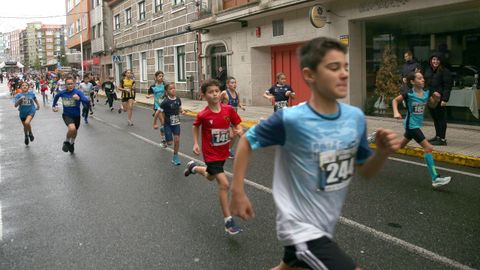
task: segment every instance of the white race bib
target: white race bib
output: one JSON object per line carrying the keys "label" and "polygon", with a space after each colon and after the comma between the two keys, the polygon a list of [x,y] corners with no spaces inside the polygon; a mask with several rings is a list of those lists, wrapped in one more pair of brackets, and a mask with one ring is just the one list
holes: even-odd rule
{"label": "white race bib", "polygon": [[354,173],[355,157],[356,149],[347,149],[345,150],[333,150],[320,153],[319,158],[319,164],[320,168],[323,173],[323,177],[321,177],[319,186],[318,191],[322,191],[326,192],[338,190],[347,187]]}
{"label": "white race bib", "polygon": [[424,103],[418,103],[414,102],[412,103],[413,113],[416,114],[422,114],[424,113],[425,105]]}
{"label": "white race bib", "polygon": [[33,99],[24,98],[22,102],[22,106],[23,105],[29,106],[33,104]]}
{"label": "white race bib", "polygon": [[180,119],[179,115],[171,115],[170,118],[170,125],[179,125],[180,123]]}
{"label": "white race bib", "polygon": [[275,103],[275,107],[276,105],[277,109],[282,109],[286,107],[288,107],[288,101],[278,101],[276,102]]}
{"label": "white race bib", "polygon": [[62,98],[62,103],[63,107],[75,107],[76,105],[76,100],[75,100],[72,98]]}
{"label": "white race bib", "polygon": [[227,129],[213,129],[211,130],[212,138],[212,145],[215,146],[219,146],[227,144],[230,142],[229,134],[229,130]]}

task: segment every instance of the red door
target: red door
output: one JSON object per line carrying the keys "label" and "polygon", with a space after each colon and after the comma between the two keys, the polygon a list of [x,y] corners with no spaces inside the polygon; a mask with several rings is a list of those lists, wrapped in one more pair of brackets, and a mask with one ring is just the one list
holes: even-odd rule
{"label": "red door", "polygon": [[291,85],[291,86],[296,93],[295,99],[290,101],[291,105],[295,105],[301,102],[306,101],[310,98],[310,91],[302,76],[297,55],[297,48],[303,44],[294,44],[292,45],[288,45],[276,46],[271,48],[272,70],[272,84],[276,83],[276,75],[278,72],[282,72],[286,74],[287,80],[287,84]]}

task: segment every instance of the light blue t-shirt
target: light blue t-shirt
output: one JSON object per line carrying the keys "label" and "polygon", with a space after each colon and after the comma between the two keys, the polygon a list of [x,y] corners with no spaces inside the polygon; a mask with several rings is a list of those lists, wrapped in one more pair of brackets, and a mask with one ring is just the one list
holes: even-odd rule
{"label": "light blue t-shirt", "polygon": [[21,117],[23,117],[30,114],[34,114],[36,112],[36,108],[35,103],[36,97],[34,93],[30,91],[26,93],[20,93],[15,96],[15,102],[17,102],[20,98],[24,96],[25,98],[22,102],[18,107]]}
{"label": "light blue t-shirt", "polygon": [[157,84],[151,85],[150,90],[154,95],[154,109],[159,109],[162,102],[163,98],[165,94],[165,87],[164,83],[162,83],[159,85]]}
{"label": "light blue t-shirt", "polygon": [[423,125],[425,107],[426,107],[429,97],[429,90],[423,90],[422,97],[417,96],[416,92],[412,88],[406,93],[402,95],[407,105],[407,115],[404,120],[404,128],[409,129],[421,128]]}
{"label": "light blue t-shirt", "polygon": [[247,131],[247,138],[252,149],[277,145],[273,181],[273,195],[277,212],[277,236],[284,246],[302,243],[325,236],[332,237],[339,216],[347,193],[347,188],[354,173],[355,164],[362,164],[372,153],[368,146],[366,135],[366,122],[364,114],[360,109],[346,104],[338,103],[338,113],[330,116],[320,114],[313,110],[308,103],[278,111],[265,121]]}

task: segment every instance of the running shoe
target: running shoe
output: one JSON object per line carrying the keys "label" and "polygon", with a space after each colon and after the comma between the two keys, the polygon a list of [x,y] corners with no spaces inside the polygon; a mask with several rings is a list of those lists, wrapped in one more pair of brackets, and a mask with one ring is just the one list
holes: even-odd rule
{"label": "running shoe", "polygon": [[175,164],[173,165],[177,166],[181,165],[181,163],[180,159],[178,155],[173,155],[172,162],[171,160],[172,164]]}
{"label": "running shoe", "polygon": [[68,149],[70,153],[72,153],[73,155],[74,151],[74,143],[73,143],[69,145],[69,149]]}
{"label": "running shoe", "polygon": [[68,152],[70,148],[70,143],[68,141],[64,141],[62,149],[63,152]]}
{"label": "running shoe", "polygon": [[449,176],[442,177],[438,176],[433,182],[432,180],[432,186],[435,188],[440,187],[447,184],[451,181],[451,177]]}
{"label": "running shoe", "polygon": [[34,141],[34,138],[33,133],[30,132],[28,136],[29,136],[30,141]]}
{"label": "running shoe", "polygon": [[93,115],[95,113],[92,111],[91,110],[90,115]]}
{"label": "running shoe", "polygon": [[430,143],[431,145],[440,146],[445,146],[447,145],[447,141],[444,139],[437,137],[437,140],[431,141]]}
{"label": "running shoe", "polygon": [[225,232],[230,235],[235,235],[241,232],[242,231],[240,227],[236,226],[236,225],[233,218],[229,218],[225,223]]}
{"label": "running shoe", "polygon": [[114,110],[113,106],[111,109],[110,107],[110,111],[113,112]]}
{"label": "running shoe", "polygon": [[234,159],[235,156],[234,152],[232,152],[231,148],[229,151],[229,159]]}
{"label": "running shoe", "polygon": [[122,113],[122,109],[118,109],[118,113],[121,114]]}
{"label": "running shoe", "polygon": [[160,144],[162,148],[167,148],[168,146],[167,142],[165,141],[167,140],[162,140]]}
{"label": "running shoe", "polygon": [[88,118],[85,117],[84,120],[85,124],[86,124],[90,123],[88,122]]}
{"label": "running shoe", "polygon": [[25,140],[24,141],[25,145],[29,145],[29,139],[27,135],[25,135]]}
{"label": "running shoe", "polygon": [[195,166],[197,166],[196,162],[193,160],[189,161],[186,165],[186,169],[184,171],[184,176],[187,177],[191,174],[195,174],[195,172],[193,170]]}

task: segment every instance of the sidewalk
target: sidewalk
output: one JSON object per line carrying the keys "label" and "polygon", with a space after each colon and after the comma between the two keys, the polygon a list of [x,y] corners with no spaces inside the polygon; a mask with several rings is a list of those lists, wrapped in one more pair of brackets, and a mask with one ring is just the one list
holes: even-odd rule
{"label": "sidewalk", "polygon": [[[448,146],[434,146],[436,149],[433,154],[435,160],[458,165],[480,168],[480,127],[467,125],[449,124],[447,131]],[[273,113],[273,108],[269,106],[247,106],[245,111],[239,109],[239,114],[242,119],[242,126],[249,128],[256,124],[260,120],[268,118]],[[367,116],[367,124],[369,134],[379,127],[392,129],[402,136],[404,132],[402,120],[398,120],[390,118],[376,117]],[[184,109],[188,111],[188,115],[194,116],[206,106],[206,101],[193,100],[182,97],[182,105]],[[412,156],[423,157],[423,151],[413,139],[406,148],[399,151],[399,153]],[[427,121],[422,129],[425,134],[426,138],[432,138],[435,134],[433,123]],[[154,100],[145,98],[145,95],[137,93],[136,100],[139,103],[152,105]],[[373,149],[376,145],[371,145]]]}

